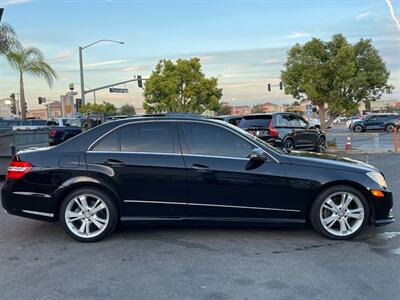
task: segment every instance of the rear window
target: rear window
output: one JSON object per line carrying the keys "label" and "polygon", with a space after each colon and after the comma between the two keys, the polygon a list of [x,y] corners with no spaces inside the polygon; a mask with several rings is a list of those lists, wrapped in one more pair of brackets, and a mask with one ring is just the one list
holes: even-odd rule
{"label": "rear window", "polygon": [[239,126],[239,127],[244,129],[255,128],[268,128],[272,119],[272,116],[268,115],[269,116],[246,116],[240,121]]}

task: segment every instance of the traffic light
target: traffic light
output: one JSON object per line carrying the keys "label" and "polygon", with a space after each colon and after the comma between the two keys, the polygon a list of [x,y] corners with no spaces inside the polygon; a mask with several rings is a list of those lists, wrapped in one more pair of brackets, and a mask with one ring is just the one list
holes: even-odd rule
{"label": "traffic light", "polygon": [[46,102],[46,99],[43,97],[38,97],[38,104],[41,104]]}
{"label": "traffic light", "polygon": [[280,90],[283,90],[283,85],[282,81],[280,81],[279,86]]}
{"label": "traffic light", "polygon": [[75,100],[75,104],[76,112],[80,112],[79,111],[82,105],[82,99],[78,98]]}
{"label": "traffic light", "polygon": [[25,112],[29,112],[28,111],[27,103],[25,102],[23,110],[24,108]]}
{"label": "traffic light", "polygon": [[269,82],[267,86],[268,92],[271,92],[271,85]]}
{"label": "traffic light", "polygon": [[142,76],[141,75],[137,75],[137,79],[138,85],[139,88],[143,88]]}
{"label": "traffic light", "polygon": [[14,114],[16,114],[17,113],[16,108],[16,102],[15,95],[13,92],[10,96],[11,103],[10,110],[11,108],[11,113]]}

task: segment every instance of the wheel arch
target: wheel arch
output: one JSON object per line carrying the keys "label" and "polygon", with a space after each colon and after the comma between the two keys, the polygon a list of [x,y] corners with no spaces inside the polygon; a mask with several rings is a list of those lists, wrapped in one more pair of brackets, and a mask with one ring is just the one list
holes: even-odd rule
{"label": "wheel arch", "polygon": [[81,176],[83,177],[78,177],[72,178],[59,187],[55,192],[56,207],[54,217],[55,221],[58,221],[59,217],[59,212],[62,202],[66,196],[76,189],[83,188],[94,188],[99,190],[107,194],[112,200],[115,204],[117,211],[119,217],[120,215],[120,198],[118,194],[114,192],[112,187],[108,184],[89,177]]}
{"label": "wheel arch", "polygon": [[375,218],[375,212],[373,204],[372,204],[370,195],[369,190],[359,183],[355,182],[356,181],[344,180],[335,180],[337,181],[332,181],[322,185],[316,190],[313,198],[310,202],[307,208],[307,217],[306,215],[307,220],[309,220],[309,216],[311,208],[311,207],[316,200],[319,195],[325,190],[331,187],[341,185],[349,186],[354,188],[362,194],[365,198],[368,204],[369,210],[369,223],[373,222]]}

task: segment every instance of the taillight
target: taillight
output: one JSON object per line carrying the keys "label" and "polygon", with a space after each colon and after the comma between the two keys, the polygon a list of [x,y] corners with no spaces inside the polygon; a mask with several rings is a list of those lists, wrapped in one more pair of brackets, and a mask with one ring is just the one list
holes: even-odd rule
{"label": "taillight", "polygon": [[269,130],[269,136],[272,137],[278,137],[279,135],[279,133],[277,129],[273,127],[271,123],[270,124],[268,128]]}
{"label": "taillight", "polygon": [[9,179],[20,179],[32,169],[32,164],[26,161],[20,161],[13,159],[10,163],[7,172],[6,178]]}
{"label": "taillight", "polygon": [[49,132],[49,137],[54,137],[56,135],[56,131],[53,127]]}

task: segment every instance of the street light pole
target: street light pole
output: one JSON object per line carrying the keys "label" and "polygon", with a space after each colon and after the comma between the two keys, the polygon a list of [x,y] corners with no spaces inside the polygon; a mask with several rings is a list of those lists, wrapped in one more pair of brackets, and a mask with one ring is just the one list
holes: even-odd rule
{"label": "street light pole", "polygon": [[85,99],[84,82],[83,65],[82,50],[84,49],[81,47],[79,47],[79,55],[80,73],[80,77],[81,95],[82,105],[86,104],[85,103]]}
{"label": "street light pole", "polygon": [[80,73],[80,77],[81,93],[82,105],[86,104],[85,103],[85,97],[84,82],[83,63],[83,54],[82,56],[83,49],[87,48],[95,44],[102,42],[111,42],[120,44],[124,44],[124,42],[120,41],[113,40],[107,39],[102,39],[87,45],[83,47],[79,46],[79,57]]}

